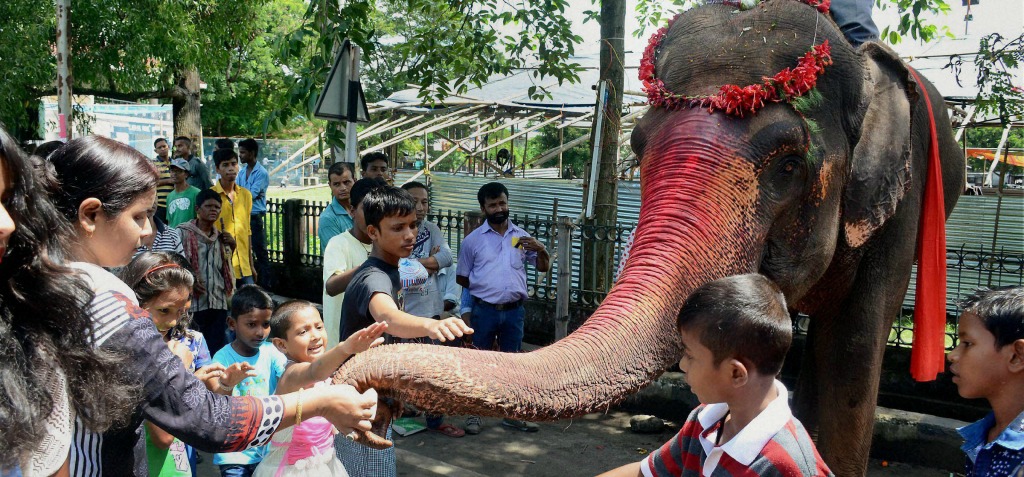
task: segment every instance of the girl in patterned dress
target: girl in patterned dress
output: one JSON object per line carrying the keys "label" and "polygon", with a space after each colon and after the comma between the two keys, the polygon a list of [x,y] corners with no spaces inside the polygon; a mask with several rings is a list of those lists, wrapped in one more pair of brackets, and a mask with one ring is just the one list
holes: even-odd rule
{"label": "girl in patterned dress", "polygon": [[[274,345],[288,357],[288,366],[278,382],[277,393],[287,393],[330,384],[331,375],[350,357],[384,342],[382,335],[387,328],[387,323],[376,323],[352,334],[349,338],[328,350],[325,328],[319,313],[311,303],[303,300],[292,300],[281,305],[272,316],[270,323],[270,335]],[[299,422],[298,416],[296,426],[276,432],[273,438],[270,452],[255,470],[254,477],[292,477],[303,476],[348,477],[348,473],[335,455],[334,436],[339,431],[323,418],[316,417]]]}
{"label": "girl in patterned dress", "polygon": [[[189,330],[191,293],[195,278],[180,255],[163,252],[144,252],[139,254],[121,271],[120,278],[136,293],[140,306],[149,313],[151,319],[171,351],[180,358],[186,370],[202,380],[208,389],[215,390],[224,381],[231,382],[245,378],[246,370],[241,365],[228,367],[213,362],[204,337],[199,331]],[[146,445],[150,477],[191,476],[196,463],[196,454],[194,450],[147,420],[146,425]]]}

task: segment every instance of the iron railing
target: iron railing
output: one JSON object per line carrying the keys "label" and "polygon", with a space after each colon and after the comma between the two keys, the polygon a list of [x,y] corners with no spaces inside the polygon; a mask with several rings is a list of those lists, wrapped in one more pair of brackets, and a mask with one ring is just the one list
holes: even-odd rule
{"label": "iron railing", "polygon": [[[604,299],[611,285],[611,280],[628,237],[635,225],[619,223],[604,225],[584,223],[575,225],[571,233],[572,267],[569,294],[570,311],[568,319],[570,331],[582,324]],[[1016,286],[1024,285],[1024,253],[962,248],[947,250],[947,311],[946,346],[951,349],[957,342],[957,318],[960,313],[959,301],[978,287]],[[299,230],[297,257],[303,267],[319,267],[323,265],[317,231],[320,214],[328,203],[302,201],[291,209],[299,211],[294,219],[286,218],[285,201],[270,199],[267,203],[266,229],[271,262],[284,263],[286,254],[284,237],[286,229]],[[546,245],[552,256],[549,272],[539,272],[533,267],[527,267],[528,294],[531,300],[553,307],[556,299],[557,265],[555,258],[557,227],[557,218],[552,216],[520,214],[512,216],[513,222]],[[466,233],[466,222],[479,223],[482,219],[477,212],[466,213],[450,210],[438,210],[428,216],[428,220],[438,225],[456,257]],[[909,347],[913,336],[913,281],[902,311],[895,319],[888,344],[899,347]],[[800,315],[794,322],[794,331],[806,334],[808,317]],[[286,220],[297,220],[300,224],[289,226]]]}

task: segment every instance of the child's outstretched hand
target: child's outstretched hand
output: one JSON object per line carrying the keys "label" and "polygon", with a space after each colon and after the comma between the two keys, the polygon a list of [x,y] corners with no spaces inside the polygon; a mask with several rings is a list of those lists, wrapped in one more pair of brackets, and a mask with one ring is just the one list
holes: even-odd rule
{"label": "child's outstretched hand", "polygon": [[384,343],[383,333],[387,330],[387,322],[377,322],[352,334],[350,337],[338,345],[346,353],[351,355],[359,353]]}
{"label": "child's outstretched hand", "polygon": [[428,330],[428,337],[441,342],[453,341],[457,338],[474,333],[472,329],[460,318],[451,317],[440,320],[431,320]]}
{"label": "child's outstretched hand", "polygon": [[223,375],[220,380],[220,385],[225,388],[233,388],[243,380],[248,377],[254,377],[259,374],[251,364],[243,362],[237,362],[225,368],[223,372]]}
{"label": "child's outstretched hand", "polygon": [[195,370],[194,375],[211,391],[215,391],[220,385],[220,381],[223,376],[223,372],[225,368],[221,363],[213,363]]}

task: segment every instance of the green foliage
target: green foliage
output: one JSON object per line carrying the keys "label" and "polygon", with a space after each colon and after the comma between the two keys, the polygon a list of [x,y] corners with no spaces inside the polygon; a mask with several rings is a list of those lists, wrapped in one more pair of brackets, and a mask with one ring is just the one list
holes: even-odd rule
{"label": "green foliage", "polygon": [[[427,104],[434,104],[449,96],[463,94],[472,86],[483,85],[492,75],[507,74],[516,68],[531,67],[535,81],[549,78],[558,83],[578,80],[579,65],[570,61],[574,48],[582,39],[572,31],[572,25],[562,14],[569,5],[568,0],[526,0],[515,5],[495,0],[427,0],[385,1],[353,0],[340,7],[333,1],[319,0],[309,2],[303,25],[281,44],[283,58],[303,57],[304,67],[298,70],[290,91],[290,107],[282,108],[275,117],[278,121],[301,114],[310,115],[334,57],[334,48],[347,38],[362,48],[362,60],[367,72],[366,92],[368,101],[381,98],[409,84],[420,85],[418,96]],[[543,82],[531,90],[533,98],[543,97],[546,93]],[[338,143],[343,139],[340,130],[328,133],[329,141]]]}
{"label": "green foliage", "polygon": [[[996,115],[1004,126],[1014,118],[1024,118],[1024,88],[1014,84],[1015,76],[1014,71],[1024,63],[1024,34],[1010,40],[995,32],[983,37],[980,41],[978,53],[972,61],[977,70],[976,84],[980,90],[974,104],[978,107],[976,116]],[[963,57],[953,56],[947,66],[953,70],[959,84]]]}
{"label": "green foliage", "polygon": [[[74,79],[73,92],[129,100],[172,97],[176,94],[178,79],[183,71],[196,67],[204,80],[218,86],[217,72],[226,80],[241,75],[249,63],[250,46],[259,46],[268,25],[288,24],[279,18],[273,18],[274,9],[264,8],[271,3],[302,3],[298,0],[109,0],[98,2],[72,2],[70,13],[70,47]],[[7,69],[4,80],[0,86],[0,121],[16,134],[25,137],[34,135],[36,127],[31,116],[38,106],[38,97],[55,93],[56,65],[54,55],[56,29],[54,4],[35,0],[4,0],[0,5],[0,17],[5,19],[0,29],[0,58]],[[261,101],[266,98],[254,97],[250,101]]]}
{"label": "green foliage", "polygon": [[[639,0],[635,8],[636,14],[639,24],[639,28],[634,33],[634,37],[642,37],[649,27],[660,28],[666,25],[667,22],[677,14],[681,12],[702,4],[703,2],[699,0],[675,0],[667,1],[645,0]],[[599,11],[588,11],[591,19],[598,20]]]}
{"label": "green foliage", "polygon": [[952,33],[945,27],[940,28],[923,20],[921,16],[925,14],[934,15],[945,15],[950,9],[948,4],[943,0],[875,0],[876,5],[881,11],[890,8],[896,8],[900,19],[896,27],[886,25],[880,34],[882,40],[894,45],[899,43],[909,33],[912,38],[926,43],[942,35],[952,38]]}
{"label": "green foliage", "polygon": [[33,134],[37,126],[29,112],[36,109],[35,93],[40,86],[54,83],[56,76],[56,63],[50,47],[54,37],[55,11],[52,2],[17,0],[0,0],[0,18],[4,19],[0,24],[0,62],[4,69],[4,78],[0,83],[0,124],[16,137],[26,137]]}
{"label": "green foliage", "polygon": [[[531,138],[530,145],[531,150],[536,144],[536,149],[532,151],[528,158],[533,159],[544,152],[560,145],[590,134],[590,130],[573,127],[562,128],[563,138],[559,142],[558,129],[554,124],[545,126],[539,130],[540,134],[535,139]],[[591,153],[589,142],[585,142],[563,152],[563,170],[570,170],[575,177],[582,177],[585,168],[589,162]],[[557,167],[557,159],[543,165],[542,167]]]}
{"label": "green foliage", "polygon": [[[222,68],[208,70],[202,76],[208,87],[203,93],[203,104],[202,115],[205,134],[215,136],[256,136],[264,134],[267,117],[287,103],[290,79],[287,73],[300,66],[283,62],[279,59],[279,42],[301,25],[305,5],[302,0],[273,0],[254,9],[250,27],[252,33],[244,42],[236,43],[227,61]],[[314,134],[309,131],[295,128],[309,122],[300,117],[294,122],[279,124],[277,135],[302,136]],[[267,134],[274,135],[274,130],[266,130]]]}

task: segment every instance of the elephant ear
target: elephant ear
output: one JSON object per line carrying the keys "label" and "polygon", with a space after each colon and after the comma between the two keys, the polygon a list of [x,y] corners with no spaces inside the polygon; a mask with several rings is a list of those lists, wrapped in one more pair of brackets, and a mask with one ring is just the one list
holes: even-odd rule
{"label": "elephant ear", "polygon": [[911,182],[910,155],[913,108],[918,96],[917,84],[910,75],[907,67],[892,50],[879,43],[869,41],[859,48],[865,69],[861,99],[852,123],[860,125],[851,159],[851,173],[844,191],[843,206],[843,224],[847,244],[854,248],[860,247],[893,215],[899,202],[909,189]]}

